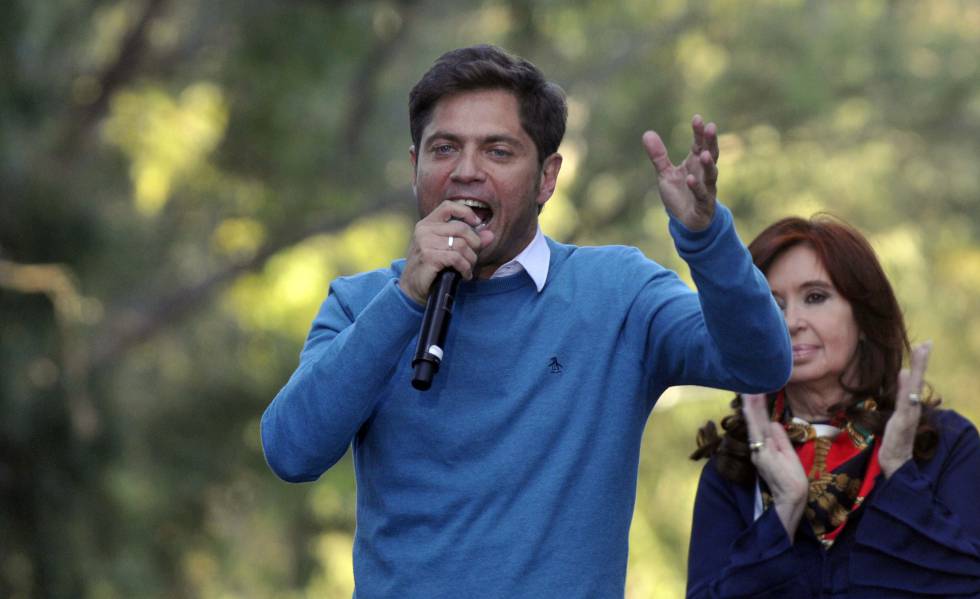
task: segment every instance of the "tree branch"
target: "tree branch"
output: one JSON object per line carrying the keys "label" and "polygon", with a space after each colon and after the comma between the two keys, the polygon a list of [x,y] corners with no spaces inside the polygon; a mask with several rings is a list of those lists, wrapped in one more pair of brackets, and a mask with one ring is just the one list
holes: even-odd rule
{"label": "tree branch", "polygon": [[76,350],[79,344],[79,326],[84,323],[84,303],[87,299],[78,292],[74,277],[68,267],[57,264],[22,264],[0,259],[0,287],[27,294],[45,294],[53,304],[55,321],[61,338],[60,354],[62,365],[61,379],[65,389],[68,409],[74,433],[83,440],[91,440],[100,430],[99,417],[87,388],[86,365],[85,354]]}
{"label": "tree branch", "polygon": [[99,77],[98,94],[93,101],[85,105],[76,105],[61,146],[61,155],[70,155],[80,141],[87,133],[106,113],[110,99],[115,92],[133,78],[147,51],[147,33],[150,25],[155,18],[160,15],[166,6],[168,0],[148,0],[142,14],[133,28],[122,41],[116,60]]}
{"label": "tree branch", "polygon": [[[88,364],[90,372],[101,369],[120,357],[128,349],[148,340],[163,330],[166,326],[187,316],[215,295],[219,290],[242,274],[261,269],[270,257],[313,236],[343,229],[356,219],[389,210],[401,205],[406,191],[400,189],[389,193],[352,215],[326,217],[312,227],[282,234],[262,247],[251,257],[231,264],[196,284],[178,290],[137,314],[123,311],[103,327],[104,335],[94,341]],[[374,106],[375,89],[386,62],[392,58],[398,45],[406,36],[409,21],[414,14],[415,0],[403,0],[397,4],[401,9],[402,22],[398,30],[386,39],[382,39],[367,55],[350,87],[352,101],[348,108],[344,138],[349,147],[356,148],[350,155],[357,156],[367,121]],[[336,174],[342,177],[349,169],[338,168]]]}
{"label": "tree branch", "polygon": [[0,287],[27,294],[41,293],[48,297],[52,303],[59,318],[69,322],[77,322],[81,320],[81,311],[82,297],[76,289],[75,278],[66,266],[55,264],[22,264],[0,259]]}
{"label": "tree branch", "polygon": [[416,0],[404,0],[396,5],[402,9],[399,14],[402,20],[396,31],[375,45],[366,56],[350,86],[348,113],[346,120],[347,125],[343,137],[347,146],[353,149],[352,155],[358,154],[366,123],[375,106],[377,97],[376,88],[380,73],[406,35],[409,28],[407,23],[414,17]]}
{"label": "tree branch", "polygon": [[312,226],[283,234],[262,246],[255,254],[247,258],[230,264],[199,282],[179,289],[158,301],[148,308],[137,313],[119,310],[106,311],[116,315],[102,327],[103,334],[95,339],[90,350],[87,369],[89,373],[99,370],[116,360],[129,349],[150,339],[172,324],[188,316],[208,301],[222,289],[243,274],[261,269],[271,256],[318,235],[333,233],[342,230],[358,219],[396,209],[403,205],[404,190],[397,190],[385,195],[356,213],[324,218]]}

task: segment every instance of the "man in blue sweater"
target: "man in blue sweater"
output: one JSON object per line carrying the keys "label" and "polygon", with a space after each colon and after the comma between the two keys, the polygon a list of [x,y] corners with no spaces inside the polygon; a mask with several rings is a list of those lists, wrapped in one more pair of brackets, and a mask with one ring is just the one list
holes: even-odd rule
{"label": "man in blue sweater", "polygon": [[[789,376],[792,360],[785,326],[764,279],[735,233],[730,212],[715,200],[718,152],[716,127],[694,117],[692,153],[678,166],[672,165],[659,135],[647,131],[642,140],[654,167],[678,253],[689,265],[699,293],[694,293],[673,273],[628,247],[574,247],[542,236],[537,215],[555,189],[562,159],[557,150],[564,132],[567,111],[563,92],[533,65],[490,45],[447,52],[421,79],[410,94],[413,184],[420,214],[407,256],[384,269],[336,279],[312,326],[297,369],[263,415],[261,431],[267,462],[281,478],[295,482],[315,480],[353,445],[357,485],[357,529],[354,542],[355,598],[593,598],[622,597],[642,431],[656,400],[669,385],[692,384],[759,393],[781,387]],[[438,272],[451,266],[463,275],[440,371],[429,391],[413,390],[411,364],[427,295]]]}

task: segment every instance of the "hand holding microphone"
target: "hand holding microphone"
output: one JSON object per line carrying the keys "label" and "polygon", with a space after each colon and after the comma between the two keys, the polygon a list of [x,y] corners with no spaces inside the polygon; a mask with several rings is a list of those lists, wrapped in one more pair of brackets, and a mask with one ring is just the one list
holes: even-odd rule
{"label": "hand holding microphone", "polygon": [[443,347],[456,290],[461,279],[472,279],[478,251],[493,239],[493,233],[484,229],[482,221],[471,209],[460,202],[444,201],[428,215],[417,223],[399,285],[406,294],[419,304],[427,304],[413,363],[416,372],[412,382],[413,387],[422,390],[428,389],[442,359]]}
{"label": "hand holding microphone", "polygon": [[456,270],[450,268],[440,272],[437,276],[427,303],[412,364],[414,371],[412,386],[419,390],[428,390],[444,355],[444,346],[456,293],[461,276]]}

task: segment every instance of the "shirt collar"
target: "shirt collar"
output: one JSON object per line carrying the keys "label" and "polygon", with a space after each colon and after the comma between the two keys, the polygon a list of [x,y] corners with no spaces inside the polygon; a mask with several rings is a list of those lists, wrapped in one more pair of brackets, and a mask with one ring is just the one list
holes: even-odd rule
{"label": "shirt collar", "polygon": [[515,258],[501,266],[491,275],[490,279],[518,274],[522,269],[527,272],[534,282],[539,293],[546,283],[550,264],[550,248],[539,225],[534,238]]}
{"label": "shirt collar", "polygon": [[801,418],[793,416],[791,423],[805,427],[803,428],[812,428],[814,433],[815,437],[835,437],[840,433],[842,429],[825,423],[814,423],[812,424]]}

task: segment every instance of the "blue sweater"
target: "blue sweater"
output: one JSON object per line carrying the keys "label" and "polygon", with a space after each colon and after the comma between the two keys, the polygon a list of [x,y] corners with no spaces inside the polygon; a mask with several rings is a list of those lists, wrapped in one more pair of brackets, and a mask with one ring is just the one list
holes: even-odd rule
{"label": "blue sweater", "polygon": [[754,522],[755,485],[739,485],[721,477],[712,461],[705,465],[697,492],[688,567],[688,599],[751,597],[760,599],[867,598],[893,599],[930,597],[946,599],[980,597],[980,439],[974,426],[953,411],[939,411],[934,422],[940,435],[935,455],[927,461],[908,461],[887,480],[880,475],[863,506],[849,516],[846,526],[829,551],[825,551],[804,517],[792,544],[774,510],[769,508]]}
{"label": "blue sweater", "polygon": [[548,240],[552,255],[547,283],[539,294],[528,274],[463,283],[458,294],[444,360],[429,392],[411,388],[411,363],[423,309],[405,296],[396,284],[404,264],[334,281],[305,344],[298,369],[264,413],[261,430],[267,461],[279,476],[290,481],[314,481],[353,445],[357,487],[357,527],[354,545],[355,597],[622,598],[642,430],[656,400],[669,385],[695,384],[762,393],[780,387],[790,375],[791,357],[786,329],[765,280],[736,236],[729,211],[719,205],[710,228],[694,234],[675,221],[669,225],[680,255],[688,262],[701,295],[695,294],[674,274],[627,247],[580,248]]}

